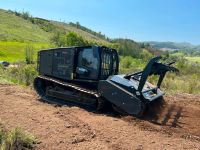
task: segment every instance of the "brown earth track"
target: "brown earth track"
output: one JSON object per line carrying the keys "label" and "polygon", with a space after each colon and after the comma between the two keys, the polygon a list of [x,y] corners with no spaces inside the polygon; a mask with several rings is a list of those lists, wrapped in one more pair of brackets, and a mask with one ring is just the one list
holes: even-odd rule
{"label": "brown earth track", "polygon": [[116,150],[127,149],[200,149],[200,95],[179,94],[165,97],[166,103],[158,114],[148,115],[142,119],[138,119],[130,116],[122,117],[116,117],[106,114],[97,114],[75,107],[59,107],[39,101],[34,91],[30,89],[12,85],[6,85],[2,84],[0,87],[0,123],[1,123],[8,128],[12,128],[18,126],[31,133],[37,136],[41,143],[36,145],[35,149],[59,149],[57,150],[66,149],[112,149]]}

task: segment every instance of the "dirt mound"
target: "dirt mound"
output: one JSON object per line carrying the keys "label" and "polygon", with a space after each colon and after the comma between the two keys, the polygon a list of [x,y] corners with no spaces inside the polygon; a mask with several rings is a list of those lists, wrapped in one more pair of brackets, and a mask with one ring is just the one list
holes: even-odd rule
{"label": "dirt mound", "polygon": [[200,95],[194,95],[182,94],[171,96],[165,98],[166,103],[164,103],[160,110],[156,110],[160,113],[152,113],[141,119],[136,118],[129,116],[124,117],[114,116],[111,114],[98,114],[86,111],[77,107],[57,107],[57,106],[44,103],[38,100],[34,91],[30,89],[12,85],[0,85],[0,122],[2,123],[8,128],[19,126],[38,137],[41,144],[36,145],[35,149],[105,149],[112,149],[116,150],[127,149],[200,149]]}

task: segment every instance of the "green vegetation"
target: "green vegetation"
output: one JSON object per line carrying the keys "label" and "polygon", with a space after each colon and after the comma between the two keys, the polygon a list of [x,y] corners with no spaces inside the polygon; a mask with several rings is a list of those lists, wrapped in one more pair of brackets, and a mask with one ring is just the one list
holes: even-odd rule
{"label": "green vegetation", "polygon": [[68,32],[70,33],[66,34],[57,33],[53,36],[51,40],[56,46],[61,47],[76,46],[84,46],[89,45],[89,42],[83,39],[84,38],[80,36],[73,32]]}
{"label": "green vegetation", "polygon": [[[188,60],[184,57],[177,57],[171,56],[167,59],[171,59],[176,61],[176,66],[179,70],[180,71],[178,74],[172,73],[168,73],[162,84],[161,88],[166,92],[166,94],[186,93],[194,94],[195,93],[200,93],[200,64]],[[142,59],[135,59],[129,56],[125,56],[127,57],[121,57],[120,66],[120,72],[123,73],[132,73],[130,72],[138,71],[143,69],[147,62],[146,62]],[[150,77],[149,80],[151,82],[155,84],[156,84],[157,80],[157,79],[156,75],[155,77]]]}
{"label": "green vegetation", "polygon": [[181,58],[185,56],[185,54],[181,52],[175,52],[177,53],[172,53],[169,55],[176,58],[181,57]]}
{"label": "green vegetation", "polygon": [[92,33],[85,31],[87,30],[83,30],[79,28],[66,23],[52,21],[52,22],[57,28],[56,32],[53,33],[59,32],[63,33],[63,32],[67,34],[67,33],[72,32],[73,32],[81,36],[86,40],[92,42],[90,43],[95,43],[99,45],[106,45],[110,44],[110,41],[106,39],[98,37],[93,34],[90,34]]}
{"label": "green vegetation", "polygon": [[37,143],[37,139],[33,136],[25,132],[23,132],[23,130],[19,128],[16,128],[10,131],[6,131],[5,129],[1,128],[0,129],[0,150],[12,150],[19,149],[17,150],[24,149],[32,149],[34,145],[35,144]]}
{"label": "green vegetation", "polygon": [[186,59],[192,62],[196,63],[200,63],[200,57],[198,56],[196,57],[192,56],[194,57],[188,56],[184,58],[186,58]]}
{"label": "green vegetation", "polygon": [[19,17],[12,13],[7,11],[3,10],[0,9],[0,40],[3,41],[12,41],[25,42],[29,41],[30,42],[40,42],[45,43],[49,41],[51,34],[46,32],[36,25],[28,21],[23,19],[24,18]]}
{"label": "green vegetation", "polygon": [[12,67],[8,68],[0,67],[0,76],[1,74],[0,79],[1,80],[0,82],[9,83],[9,82],[17,84],[20,84],[28,86],[33,84],[33,81],[36,76],[37,76],[36,65],[32,64],[34,65],[29,65],[22,63],[18,63],[20,64],[16,64],[16,67]]}
{"label": "green vegetation", "polygon": [[14,62],[25,61],[25,50],[27,46],[27,45],[31,45],[33,48],[35,52],[34,53],[34,58],[35,60],[37,55],[37,51],[38,51],[42,49],[53,47],[54,46],[48,43],[41,43],[25,42],[27,43],[21,42],[14,42],[0,41],[0,60],[5,60],[10,62]]}
{"label": "green vegetation", "polygon": [[100,32],[96,33],[98,32],[93,31],[90,29],[81,25],[79,22],[74,23],[70,22],[69,25],[70,25],[77,28],[78,29],[80,29],[89,33],[95,36],[105,40],[112,40],[110,39]]}
{"label": "green vegetation", "polygon": [[124,56],[120,57],[120,73],[130,73],[134,72],[139,71],[145,67],[145,64],[142,59],[137,59],[130,56],[128,56],[122,57]]}

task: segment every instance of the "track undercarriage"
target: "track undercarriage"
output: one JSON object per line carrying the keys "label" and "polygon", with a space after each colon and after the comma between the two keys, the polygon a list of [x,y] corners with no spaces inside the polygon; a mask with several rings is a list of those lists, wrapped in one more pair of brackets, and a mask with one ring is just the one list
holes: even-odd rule
{"label": "track undercarriage", "polygon": [[41,99],[45,101],[50,103],[54,103],[59,105],[78,106],[84,108],[86,108],[93,111],[95,110],[99,111],[105,107],[104,105],[105,101],[98,95],[97,91],[92,90],[88,88],[82,87],[79,85],[74,84],[66,82],[60,81],[60,80],[44,76],[38,76],[34,81],[34,87]]}

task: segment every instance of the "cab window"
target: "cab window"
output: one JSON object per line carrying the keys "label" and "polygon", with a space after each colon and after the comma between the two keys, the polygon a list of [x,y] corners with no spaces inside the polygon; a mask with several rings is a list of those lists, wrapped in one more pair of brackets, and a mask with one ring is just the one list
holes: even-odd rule
{"label": "cab window", "polygon": [[93,50],[95,49],[89,48],[85,48],[81,50],[80,51],[78,55],[78,66],[77,64],[78,70],[78,77],[81,79],[97,79],[98,77],[99,68],[98,51]]}
{"label": "cab window", "polygon": [[84,49],[81,53],[80,55],[82,60],[81,62],[82,66],[89,68],[94,69],[96,70],[98,66],[98,60],[93,53],[93,50],[88,48],[89,49]]}

